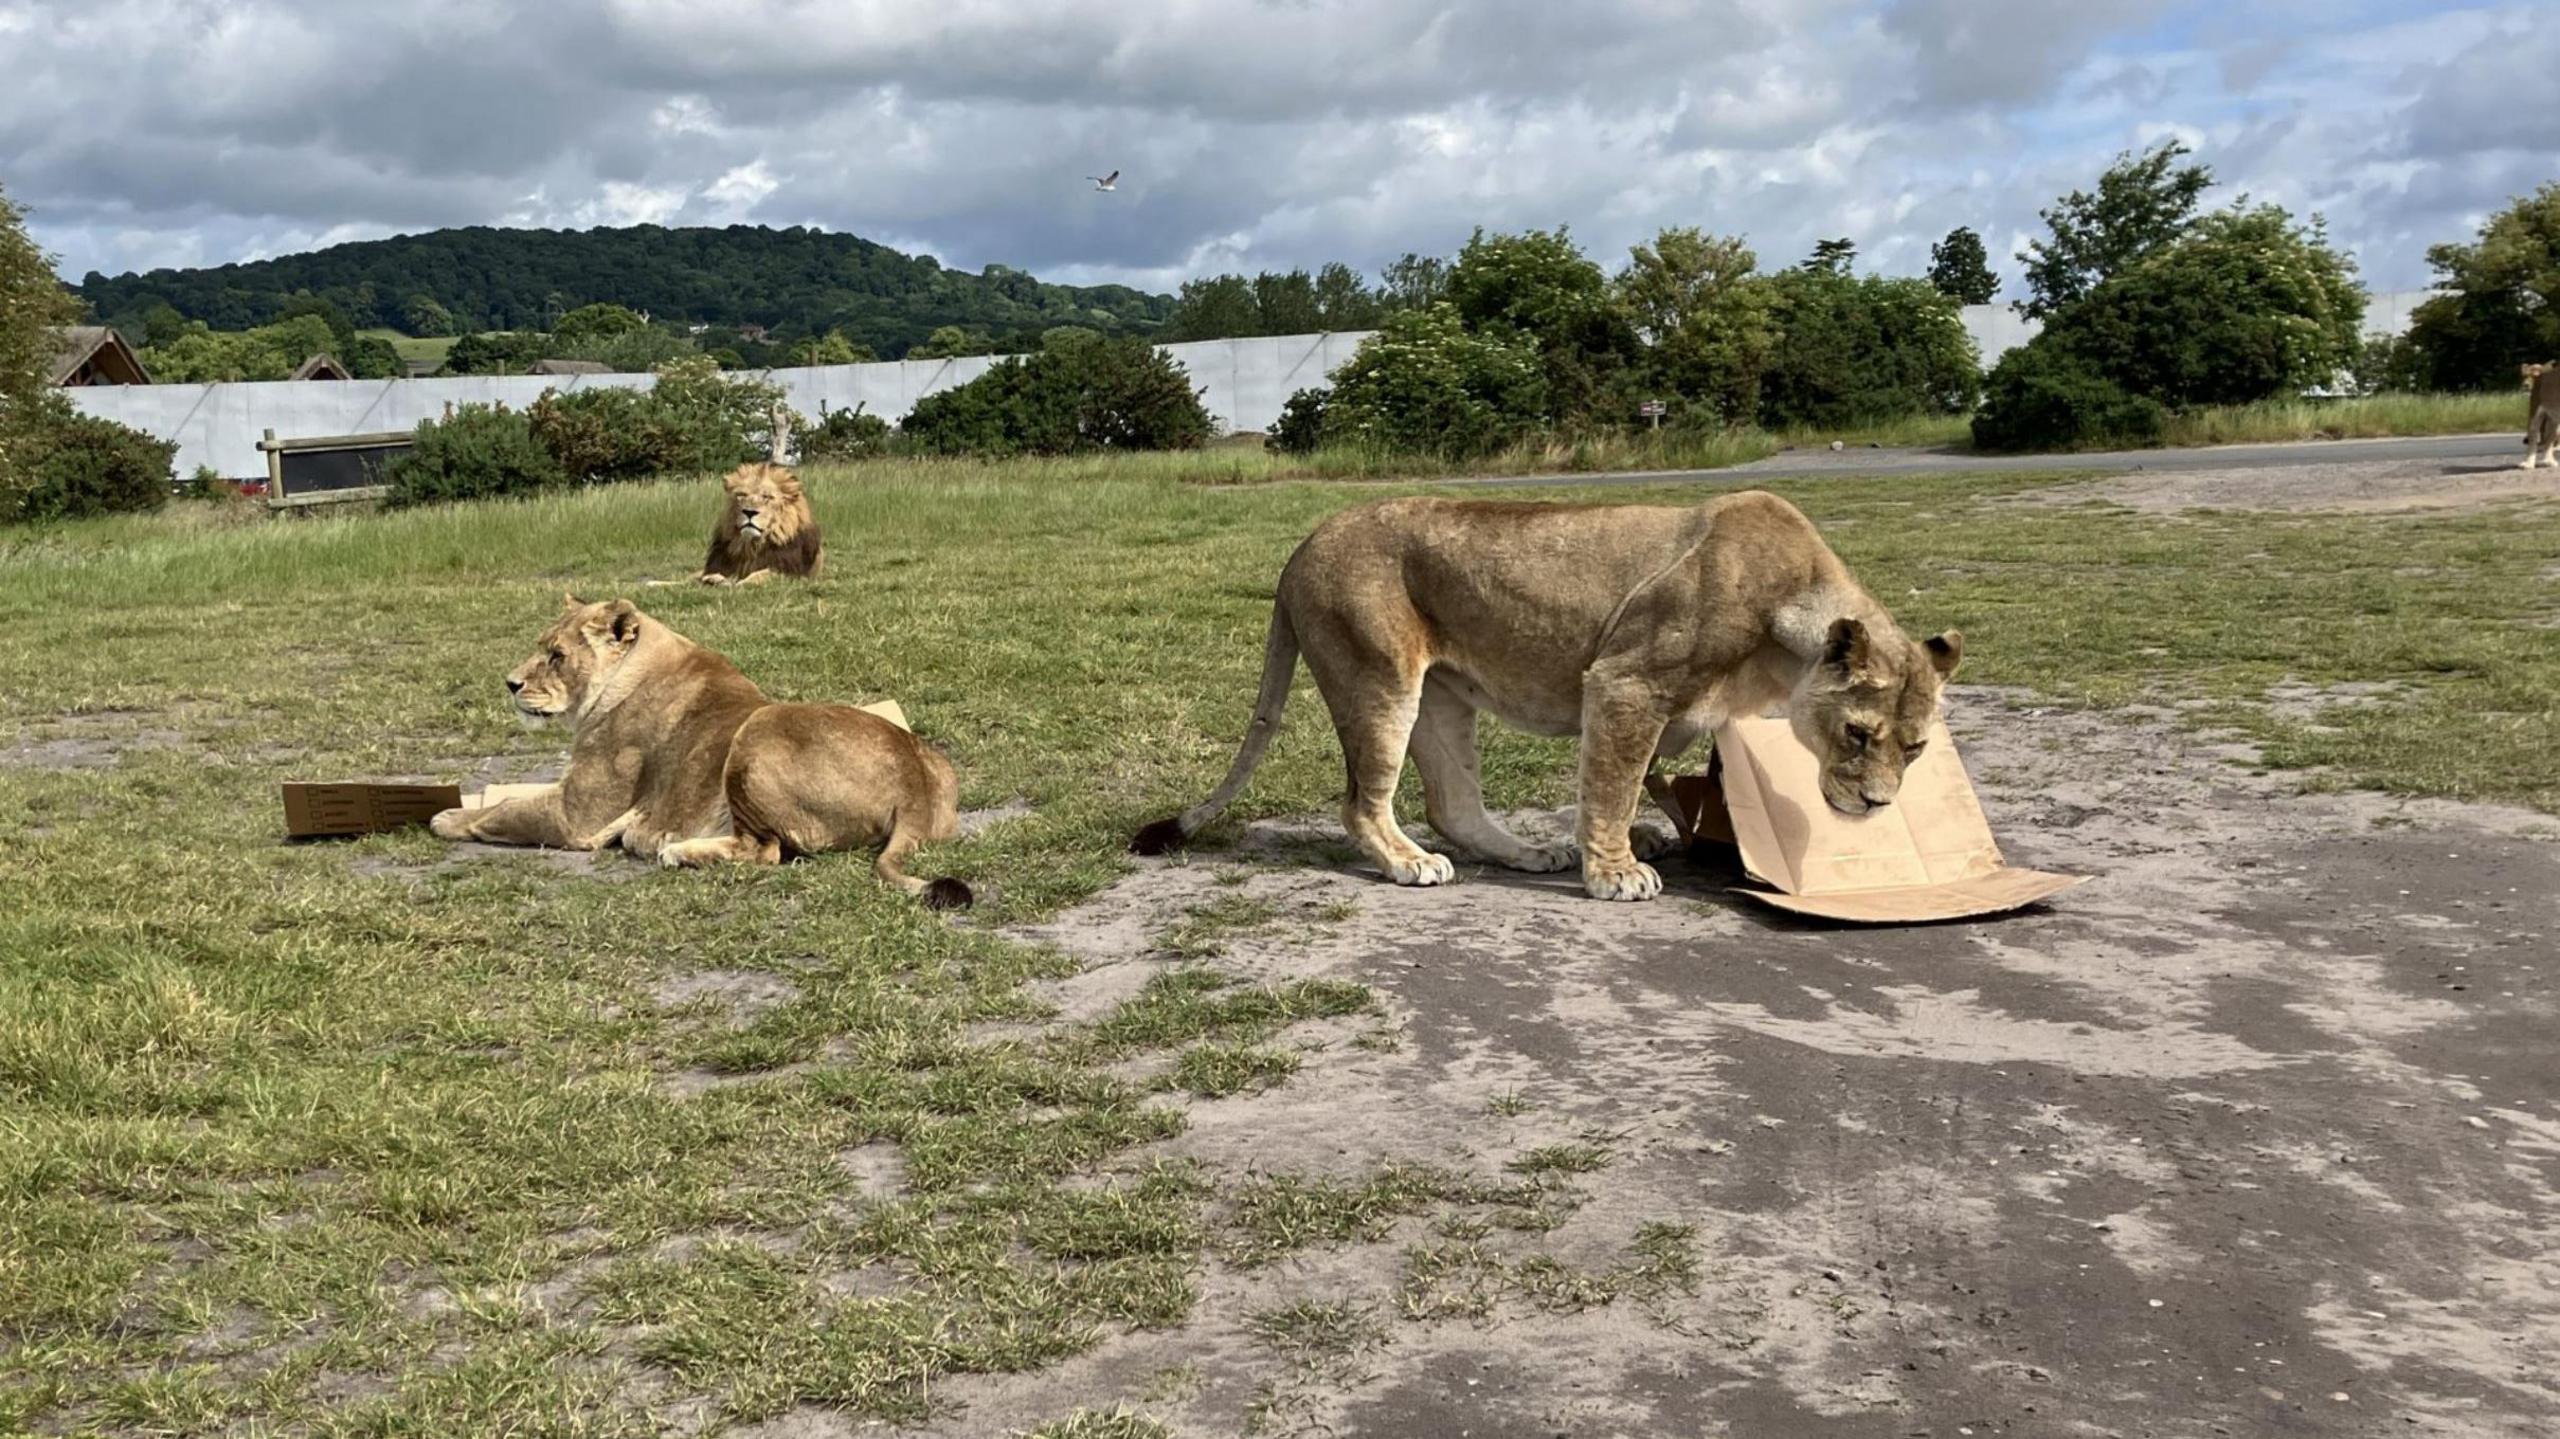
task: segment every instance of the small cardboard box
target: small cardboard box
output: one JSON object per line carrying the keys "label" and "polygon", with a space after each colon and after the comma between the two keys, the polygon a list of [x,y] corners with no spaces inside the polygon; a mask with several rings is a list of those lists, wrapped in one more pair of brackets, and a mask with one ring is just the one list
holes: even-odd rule
{"label": "small cardboard box", "polygon": [[1673,819],[1686,837],[1736,845],[1748,875],[1770,888],[1741,888],[1737,891],[1774,907],[1852,923],[1919,923],[2007,912],[2052,896],[2087,877],[2007,867],[1944,724],[1935,725],[1922,756],[1908,767],[1896,801],[1878,811],[1855,817],[1834,810],[1819,794],[1817,758],[1798,741],[1783,717],[1731,720],[1716,735],[1715,762],[1708,773],[1672,779]]}
{"label": "small cardboard box", "polygon": [[[495,784],[467,795],[456,785],[360,782],[286,782],[282,787],[288,839],[360,835],[423,825],[437,813],[454,808],[476,808],[541,792],[548,784]],[[911,729],[900,706],[893,700],[858,706],[906,730]]]}

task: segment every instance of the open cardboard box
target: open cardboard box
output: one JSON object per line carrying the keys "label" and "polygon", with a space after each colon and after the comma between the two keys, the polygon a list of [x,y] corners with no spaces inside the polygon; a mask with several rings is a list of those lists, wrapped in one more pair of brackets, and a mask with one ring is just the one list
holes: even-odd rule
{"label": "open cardboard box", "polygon": [[[452,808],[477,808],[549,789],[547,784],[496,784],[466,795],[457,785],[360,782],[286,782],[282,787],[288,839],[299,839],[357,835],[423,825],[436,814]],[[904,729],[911,729],[901,707],[893,700],[858,706]]]}
{"label": "open cardboard box", "polygon": [[1685,839],[1734,844],[1749,875],[1769,888],[1740,887],[1738,892],[1778,908],[1853,923],[1918,923],[1993,914],[2020,908],[2083,882],[2086,877],[2007,867],[1944,723],[1935,724],[1920,758],[1907,768],[1896,802],[1861,817],[1842,814],[1822,799],[1818,785],[1819,763],[1781,717],[1730,721],[1717,732],[1714,763],[1706,774],[1672,778],[1667,810]]}

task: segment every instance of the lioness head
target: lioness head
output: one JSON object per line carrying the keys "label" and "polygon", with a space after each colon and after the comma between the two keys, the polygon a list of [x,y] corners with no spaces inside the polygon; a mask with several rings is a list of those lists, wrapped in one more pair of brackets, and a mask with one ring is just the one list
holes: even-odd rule
{"label": "lioness head", "polygon": [[1941,690],[1961,660],[1962,636],[1952,629],[1921,643],[1874,631],[1856,619],[1840,618],[1828,628],[1823,653],[1806,676],[1789,710],[1794,733],[1821,760],[1820,783],[1825,800],[1835,809],[1855,816],[1889,803],[1897,796],[1906,766],[1920,755],[1939,713]]}
{"label": "lioness head", "polygon": [[809,510],[798,475],[786,467],[768,463],[752,463],[741,466],[724,479],[729,527],[741,540],[753,544],[771,545],[788,543],[797,533]]}
{"label": "lioness head", "polygon": [[629,600],[589,603],[565,595],[563,613],[544,633],[533,654],[509,673],[505,681],[521,723],[535,729],[566,716],[573,722],[585,714],[638,642],[644,617]]}

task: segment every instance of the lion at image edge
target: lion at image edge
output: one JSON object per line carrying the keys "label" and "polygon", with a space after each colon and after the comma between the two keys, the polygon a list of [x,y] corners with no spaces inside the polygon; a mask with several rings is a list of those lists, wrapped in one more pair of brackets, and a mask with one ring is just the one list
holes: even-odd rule
{"label": "lion at image edge", "polygon": [[[1646,900],[1661,892],[1660,875],[1642,860],[1671,846],[1669,833],[1633,824],[1642,793],[1670,805],[1655,759],[1676,757],[1731,718],[1786,710],[1794,733],[1819,759],[1823,800],[1846,814],[1890,804],[1939,715],[1942,688],[1962,656],[1956,631],[1915,643],[1855,579],[1796,507],[1771,493],[1745,491],[1689,508],[1408,499],[1365,503],[1326,519],[1294,553],[1280,575],[1253,718],[1225,781],[1199,806],[1141,829],[1131,847],[1142,855],[1169,851],[1216,818],[1243,788],[1275,734],[1301,653],[1334,720],[1348,772],[1342,819],[1353,840],[1397,884],[1438,885],[1455,877],[1450,859],[1421,849],[1396,822],[1392,798],[1408,753],[1420,772],[1428,822],[1455,849],[1493,864],[1539,873],[1580,866],[1587,893],[1601,899]],[[1475,727],[1479,710],[1533,734],[1580,737],[1577,843],[1531,843],[1512,835],[1483,808]]]}
{"label": "lion at image edge", "polygon": [[2523,364],[2522,375],[2528,398],[2524,444],[2528,453],[2518,467],[2529,470],[2547,465],[2560,466],[2560,363]]}
{"label": "lion at image edge", "polygon": [[938,909],[971,904],[970,887],[955,878],[923,880],[904,873],[904,862],[917,848],[958,834],[956,775],[947,757],[899,725],[852,706],[773,702],[727,658],[682,636],[625,600],[589,603],[570,597],[533,652],[504,679],[516,713],[529,728],[566,723],[573,737],[562,781],[485,807],[446,810],[431,819],[432,832],[447,840],[588,850],[614,845],[673,867],[732,861],[770,865],[792,856],[881,846],[874,870],[882,881]]}
{"label": "lion at image edge", "polygon": [[821,534],[798,474],[784,465],[758,462],[741,465],[723,480],[723,507],[711,535],[707,554],[696,580],[705,585],[761,584],[775,577],[817,578],[822,560]]}

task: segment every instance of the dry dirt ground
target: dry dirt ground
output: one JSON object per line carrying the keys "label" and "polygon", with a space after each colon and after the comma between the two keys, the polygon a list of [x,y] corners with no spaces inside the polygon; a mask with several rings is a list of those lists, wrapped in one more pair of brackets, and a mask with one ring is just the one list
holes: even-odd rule
{"label": "dry dirt ground", "polygon": [[[1354,861],[1309,856],[1325,825],[1253,825],[1234,849],[1153,863],[1038,932],[1087,964],[1050,994],[1068,1015],[1094,1014],[1175,962],[1154,939],[1195,907],[1241,893],[1273,904],[1276,922],[1230,939],[1219,966],[1258,978],[1337,976],[1374,986],[1401,1038],[1392,1048],[1327,1043],[1271,1093],[1192,1104],[1190,1132],[1163,1148],[1225,1171],[1364,1176],[1392,1158],[1493,1175],[1534,1146],[1596,1141],[1608,1167],[1576,1178],[1588,1201],[1550,1233],[1487,1236],[1497,1256],[1602,1268],[1649,1222],[1693,1225],[1702,1269],[1694,1292],[1562,1312],[1494,1279],[1437,1318],[1411,1318],[1408,1250],[1447,1238],[1409,1217],[1375,1243],[1314,1247],[1260,1270],[1213,1263],[1187,1327],[1126,1337],[1036,1374],[954,1381],[940,1434],[993,1435],[1125,1400],[1192,1436],[1233,1435],[1258,1411],[1266,1432],[1388,1436],[2523,1435],[2560,1431],[2560,945],[2560,825],[2519,811],[2317,793],[2182,736],[2166,716],[2047,713],[1977,690],[1954,697],[1950,719],[2012,861],[2098,876],[2045,908],[1986,922],[1872,930],[1809,924],[1738,899],[1712,858],[1669,860],[1660,902],[1604,906],[1564,879],[1466,868],[1444,889],[1394,890]],[[1352,1356],[1315,1368],[1274,1359],[1250,1317],[1292,1302],[1351,1302],[1377,1321]],[[771,1433],[847,1432],[857,1426],[803,1411]]]}
{"label": "dry dirt ground", "polygon": [[2036,492],[2033,503],[2069,503],[2098,498],[2153,512],[2208,508],[2359,513],[2458,509],[2511,500],[2560,500],[2560,468],[2523,469],[2504,458],[2421,458],[2310,463],[2278,467],[2172,470],[2132,474]]}

